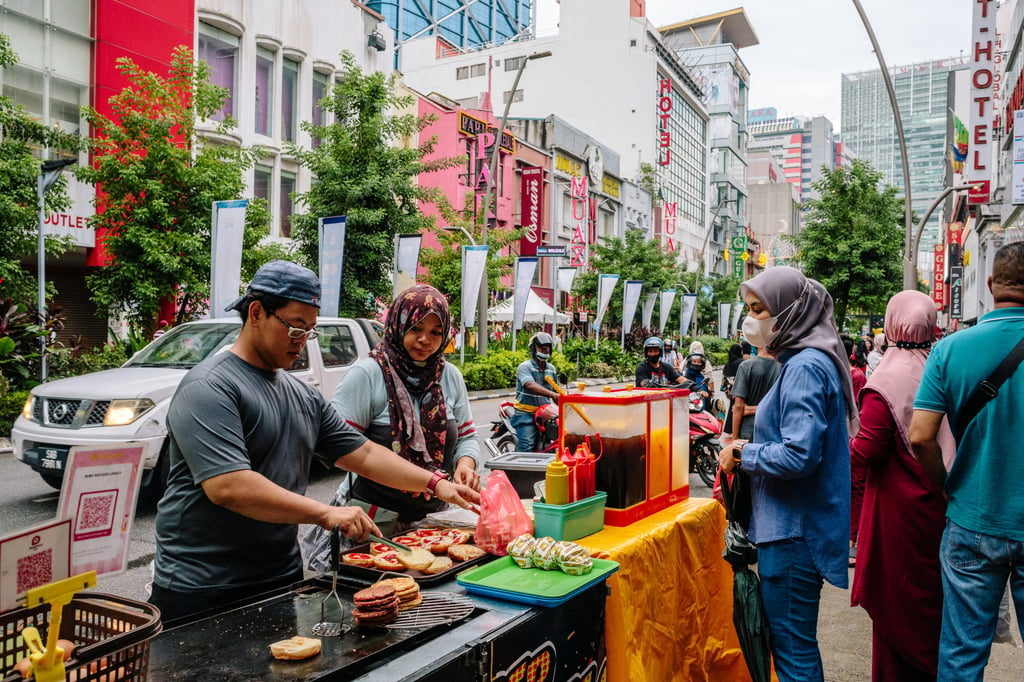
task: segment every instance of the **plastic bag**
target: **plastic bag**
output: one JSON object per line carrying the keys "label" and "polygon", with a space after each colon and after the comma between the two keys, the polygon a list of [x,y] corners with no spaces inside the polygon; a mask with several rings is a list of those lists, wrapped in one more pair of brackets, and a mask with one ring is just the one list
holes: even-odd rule
{"label": "plastic bag", "polygon": [[475,544],[490,553],[499,556],[506,556],[509,542],[521,535],[533,532],[533,524],[512,484],[504,471],[495,470],[488,475],[485,488],[481,492],[480,513],[475,535]]}

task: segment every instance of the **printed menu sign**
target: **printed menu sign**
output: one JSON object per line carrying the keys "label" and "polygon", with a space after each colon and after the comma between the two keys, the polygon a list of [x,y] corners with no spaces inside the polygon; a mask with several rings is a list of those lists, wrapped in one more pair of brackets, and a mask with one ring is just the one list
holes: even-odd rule
{"label": "printed menu sign", "polygon": [[61,519],[16,532],[0,539],[0,612],[4,612],[22,605],[29,590],[70,576],[70,533],[71,523],[69,519]]}

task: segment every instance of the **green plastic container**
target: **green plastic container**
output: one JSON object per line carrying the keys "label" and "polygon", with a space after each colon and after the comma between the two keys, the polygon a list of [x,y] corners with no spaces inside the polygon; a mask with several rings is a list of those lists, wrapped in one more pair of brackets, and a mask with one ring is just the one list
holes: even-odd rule
{"label": "green plastic container", "polygon": [[576,540],[600,531],[604,526],[604,512],[607,494],[600,490],[595,495],[583,500],[563,505],[552,505],[536,502],[532,505],[534,517],[534,535],[539,538],[549,536],[557,540]]}

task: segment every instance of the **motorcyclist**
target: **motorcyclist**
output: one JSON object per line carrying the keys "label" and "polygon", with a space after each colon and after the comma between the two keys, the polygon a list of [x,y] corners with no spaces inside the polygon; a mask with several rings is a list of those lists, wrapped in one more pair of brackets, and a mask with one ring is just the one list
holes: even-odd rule
{"label": "motorcyclist", "polygon": [[706,357],[702,343],[694,340],[690,347],[683,372],[683,376],[694,383],[697,390],[709,401],[714,391],[714,386],[709,364]]}
{"label": "motorcyclist", "polygon": [[664,343],[658,337],[649,337],[644,344],[644,350],[645,360],[638,365],[635,372],[635,385],[639,387],[664,385],[669,384],[682,384],[686,380],[677,371],[666,363],[662,362],[662,357],[664,350]]}
{"label": "motorcyclist", "polygon": [[514,413],[510,420],[511,424],[516,431],[520,451],[527,452],[537,451],[542,442],[534,416],[537,408],[550,403],[557,403],[558,393],[550,388],[544,377],[548,376],[557,381],[555,369],[549,362],[553,344],[552,336],[544,332],[539,332],[531,337],[528,344],[530,359],[520,364],[516,374],[516,400]]}
{"label": "motorcyclist", "polygon": [[668,339],[664,339],[663,342],[665,351],[661,361],[670,366],[678,372],[680,369],[680,358],[679,354],[676,350],[676,344],[674,340]]}

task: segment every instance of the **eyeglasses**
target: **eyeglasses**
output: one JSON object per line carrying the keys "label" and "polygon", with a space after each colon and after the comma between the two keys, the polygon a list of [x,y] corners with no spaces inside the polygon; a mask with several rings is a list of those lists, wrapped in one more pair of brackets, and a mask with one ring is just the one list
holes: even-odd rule
{"label": "eyeglasses", "polygon": [[319,335],[319,331],[315,329],[305,330],[291,325],[274,313],[268,311],[268,314],[280,321],[284,326],[288,328],[288,336],[293,339],[316,339]]}

